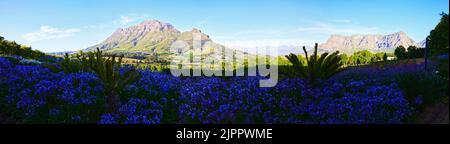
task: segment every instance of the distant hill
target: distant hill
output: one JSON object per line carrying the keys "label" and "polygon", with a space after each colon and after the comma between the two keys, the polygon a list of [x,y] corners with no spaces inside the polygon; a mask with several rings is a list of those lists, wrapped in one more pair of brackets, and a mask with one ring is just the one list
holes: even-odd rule
{"label": "distant hill", "polygon": [[[173,54],[169,50],[170,46],[176,41],[184,41],[192,47],[193,34],[196,33],[201,35],[201,46],[203,53],[200,51],[193,52],[195,57],[202,54],[208,57],[221,58],[221,53],[217,52],[223,49],[226,51],[234,51],[234,49],[230,49],[213,41],[207,34],[203,34],[201,30],[193,28],[191,31],[181,32],[172,25],[167,23],[156,20],[147,20],[131,27],[117,29],[113,34],[100,43],[85,49],[82,51],[92,51],[98,48],[108,53],[114,53],[138,55],[155,59],[166,59]],[[385,35],[374,34],[370,35],[353,35],[349,36],[337,35],[332,35],[326,42],[319,45],[319,53],[339,51],[343,53],[351,54],[357,51],[366,50],[373,52],[394,52],[395,48],[401,45],[405,47],[413,46],[420,47],[425,47],[425,41],[416,42],[403,32],[398,32],[393,34]],[[293,52],[296,53],[303,53],[300,46],[297,49],[296,46],[284,46],[279,48],[279,55],[285,55]],[[242,55],[246,53],[239,50],[236,50],[236,55]],[[185,49],[179,53],[189,52],[189,49]],[[308,48],[310,52],[312,49]]]}
{"label": "distant hill", "polygon": [[[148,20],[139,24],[126,28],[117,29],[112,35],[102,42],[86,49],[83,51],[92,51],[98,48],[108,53],[118,53],[146,55],[150,57],[154,56],[158,59],[166,59],[171,56],[170,47],[175,41],[185,41],[192,49],[193,45],[193,34],[200,34],[201,38],[201,48],[203,51],[204,56],[216,58],[221,58],[221,50],[230,51],[234,51],[222,45],[216,43],[210,39],[209,35],[205,34],[200,30],[195,28],[190,31],[182,32],[178,31],[173,25],[156,20]],[[200,56],[201,51],[194,51],[194,56]],[[184,49],[178,53],[190,52],[190,49]],[[242,51],[235,51],[236,55],[243,55]]]}
{"label": "distant hill", "polygon": [[75,51],[65,51],[61,52],[48,52],[45,54],[56,55],[65,55],[67,53],[68,54],[72,54],[77,52]]}
{"label": "distant hill", "polygon": [[[384,52],[393,53],[397,47],[401,45],[405,47],[414,46],[421,48],[425,48],[425,40],[418,42],[416,42],[408,36],[403,32],[392,33],[394,34],[384,35],[375,34],[371,35],[353,35],[349,36],[337,35],[333,35],[324,43],[320,44],[318,49],[318,53],[324,53],[326,52],[331,53],[336,51],[340,51],[341,53],[352,54],[357,51],[368,50],[375,53],[378,52]],[[277,46],[268,46],[266,47],[274,48],[278,49],[278,53],[272,56],[280,56],[287,55],[291,53],[300,54],[304,54],[303,49],[302,50],[303,45],[281,45]],[[258,45],[253,47],[247,47],[249,53],[255,53],[256,50],[258,50]],[[314,49],[312,45],[307,45],[306,47],[308,53],[312,53]],[[243,50],[245,48],[239,48]]]}
{"label": "distant hill", "polygon": [[396,47],[400,46],[409,47],[409,46],[424,47],[424,41],[417,43],[403,32],[398,32],[393,34],[385,35],[355,35],[349,36],[333,35],[324,43],[319,45],[319,49],[321,49],[324,51],[339,51],[345,53],[352,53],[358,51],[364,50],[368,50],[374,52],[389,52],[394,51]]}

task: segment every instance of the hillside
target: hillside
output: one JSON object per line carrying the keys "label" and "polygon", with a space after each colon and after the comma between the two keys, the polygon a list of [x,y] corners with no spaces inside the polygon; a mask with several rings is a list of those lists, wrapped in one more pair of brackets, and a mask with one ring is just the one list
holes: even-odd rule
{"label": "hillside", "polygon": [[424,42],[416,42],[412,39],[404,32],[398,32],[393,34],[385,35],[381,35],[377,34],[373,35],[355,35],[347,36],[337,35],[333,35],[324,43],[319,45],[319,48],[325,51],[339,51],[345,53],[352,53],[358,51],[364,50],[368,50],[374,52],[393,52],[397,46],[402,46],[407,47],[411,46],[424,47]]}
{"label": "hillside", "polygon": [[[193,52],[194,56],[201,56],[202,53],[204,57],[221,59],[223,51],[232,52],[235,50],[229,49],[222,45],[216,43],[210,39],[209,35],[202,33],[201,30],[193,28],[191,31],[181,32],[172,25],[167,23],[156,20],[148,20],[139,24],[126,28],[117,29],[112,35],[102,42],[86,49],[83,51],[91,51],[97,48],[106,52],[107,53],[115,53],[137,55],[143,56],[151,59],[166,60],[175,53],[170,51],[170,47],[176,42],[184,42],[189,45],[176,53],[180,54],[184,54],[189,52]],[[201,49],[193,50],[194,44],[193,40],[196,33],[201,37]],[[235,55],[241,55],[245,53],[236,50]]]}

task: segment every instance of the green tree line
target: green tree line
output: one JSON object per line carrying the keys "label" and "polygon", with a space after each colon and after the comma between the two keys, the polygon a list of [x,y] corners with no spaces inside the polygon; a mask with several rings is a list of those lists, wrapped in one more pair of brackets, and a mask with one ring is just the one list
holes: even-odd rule
{"label": "green tree line", "polygon": [[405,47],[401,46],[400,46],[396,48],[394,53],[397,58],[400,59],[410,59],[419,58],[423,58],[425,53],[425,49],[423,48],[419,48],[415,46],[410,46],[406,49]]}
{"label": "green tree line", "polygon": [[0,36],[0,54],[7,55],[13,55],[22,56],[23,58],[32,59],[40,59],[46,56],[46,54],[38,50],[33,50],[31,47],[22,45],[19,44],[14,41],[10,41],[3,39],[5,38]]}
{"label": "green tree line", "polygon": [[431,31],[429,36],[426,38],[429,40],[427,46],[430,50],[431,54],[437,54],[448,53],[449,51],[449,21],[448,14],[443,12],[442,14],[441,12],[441,19],[440,21],[435,28]]}

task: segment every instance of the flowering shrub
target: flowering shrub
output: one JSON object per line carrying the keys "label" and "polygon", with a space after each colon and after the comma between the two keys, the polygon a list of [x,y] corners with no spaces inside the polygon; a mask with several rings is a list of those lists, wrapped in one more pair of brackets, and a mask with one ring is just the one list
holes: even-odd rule
{"label": "flowering shrub", "polygon": [[204,78],[197,81],[190,81],[180,92],[180,101],[179,114],[181,118],[181,123],[401,123],[404,118],[408,117],[411,113],[408,101],[404,98],[402,93],[395,83],[388,86],[380,85],[373,81],[354,81],[346,85],[339,83],[326,84],[323,88],[310,88],[300,79],[288,79],[281,82],[274,89],[260,88],[257,86],[258,82],[255,78],[237,78],[228,82],[215,78]]}
{"label": "flowering shrub", "polygon": [[[48,69],[41,66],[26,66],[16,65],[6,69],[2,68],[1,70],[2,74],[6,74],[6,76],[2,75],[0,85],[5,93],[0,93],[3,98],[2,102],[11,113],[14,116],[25,119],[28,122],[83,122],[96,121],[91,117],[103,112],[99,111],[98,107],[102,107],[103,103],[102,96],[103,89],[94,74],[88,73],[76,73],[72,74],[56,73],[51,73]],[[6,66],[3,62],[1,67]]]}
{"label": "flowering shrub", "polygon": [[145,99],[133,98],[128,101],[128,102],[124,104],[119,108],[119,112],[118,114],[112,113],[108,113],[101,116],[101,121],[100,119],[99,124],[115,124],[119,123],[130,124],[159,124],[163,115],[163,112],[161,111],[162,107],[163,106],[156,102],[147,100]]}
{"label": "flowering shrub", "polygon": [[445,96],[448,96],[448,80],[447,80],[434,72],[437,68],[435,62],[430,62],[426,71],[424,63],[420,64],[405,64],[393,66],[383,67],[365,67],[351,68],[344,71],[338,74],[331,79],[331,81],[341,82],[348,83],[348,81],[352,81],[356,80],[367,79],[376,80],[386,85],[393,83],[397,83],[402,90],[406,98],[417,108],[423,108],[424,106],[432,104],[440,100]]}
{"label": "flowering shrub", "polygon": [[[177,106],[178,92],[179,86],[182,82],[179,78],[171,76],[166,74],[156,73],[149,70],[140,70],[140,78],[133,83],[124,88],[120,93],[121,101],[126,101],[127,103],[122,105],[119,111],[119,115],[108,114],[103,116],[101,123],[109,123],[106,120],[113,118],[115,122],[130,123],[172,123],[176,122],[177,117]],[[131,112],[122,110],[131,108],[135,109],[135,107],[139,108]],[[125,67],[122,71],[126,71],[127,67]]]}
{"label": "flowering shrub", "polygon": [[[386,81],[380,78],[376,78],[376,74],[369,74],[362,78],[354,77],[348,80],[342,79],[348,76],[349,71],[344,72],[328,81],[324,81],[313,87],[300,78],[281,79],[276,87],[268,88],[259,88],[259,77],[237,77],[226,79],[215,77],[195,77],[179,78],[166,74],[153,72],[149,70],[139,70],[140,77],[119,91],[120,103],[117,112],[107,111],[104,85],[95,74],[86,72],[69,73],[59,72],[55,73],[40,65],[31,66],[15,65],[5,58],[0,58],[0,106],[8,115],[27,123],[63,123],[138,124],[179,123],[338,123],[403,123],[412,113],[411,102],[408,102],[403,92],[395,81]],[[118,75],[122,75],[128,67],[122,67]],[[415,101],[420,102],[421,98]]]}
{"label": "flowering shrub", "polygon": [[[357,67],[353,67],[349,68],[342,72],[336,75],[332,78],[331,79],[335,81],[345,81],[363,79],[379,80],[387,83],[391,83],[395,80],[394,78],[399,75],[410,74],[415,74],[421,72],[423,72],[425,67],[424,64],[401,64],[403,65],[385,66],[373,66]],[[433,67],[433,65],[428,66]]]}

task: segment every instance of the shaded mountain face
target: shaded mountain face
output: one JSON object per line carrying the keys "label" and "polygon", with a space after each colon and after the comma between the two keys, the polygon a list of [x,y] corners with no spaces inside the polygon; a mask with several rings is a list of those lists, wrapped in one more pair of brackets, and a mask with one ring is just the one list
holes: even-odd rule
{"label": "shaded mountain face", "polygon": [[144,52],[149,53],[155,49],[160,49],[164,47],[177,38],[181,33],[170,24],[154,20],[149,20],[141,23],[137,25],[126,28],[122,28],[118,29],[109,37],[101,43],[93,46],[86,49],[88,51],[95,50],[97,47],[104,51],[111,52]]}
{"label": "shaded mountain face", "polygon": [[[187,43],[188,47],[179,51],[179,53],[193,52],[194,56],[197,55],[206,53],[208,57],[221,58],[222,50],[234,51],[212,41],[209,36],[203,33],[198,29],[193,29],[190,31],[182,32],[178,31],[175,27],[170,24],[155,20],[147,20],[137,25],[126,28],[122,28],[117,30],[109,37],[101,43],[85,49],[84,51],[92,51],[98,48],[108,53],[144,54],[145,55],[153,56],[157,55],[159,59],[169,57],[174,53],[170,51],[170,47],[177,41],[181,41]],[[194,44],[193,42],[194,36],[198,36],[201,41],[201,49],[197,50],[191,50]],[[243,53],[237,50],[236,54],[241,54]]]}
{"label": "shaded mountain face", "polygon": [[426,47],[426,40],[423,40],[419,42],[418,45],[419,47],[424,48]]}
{"label": "shaded mountain face", "polygon": [[345,53],[352,53],[358,51],[364,50],[368,50],[374,52],[385,52],[394,51],[396,47],[401,46],[407,47],[411,46],[424,47],[422,42],[417,43],[403,32],[397,32],[397,33],[386,35],[354,35],[350,36],[332,35],[327,41],[327,42],[319,45],[319,48],[328,51],[339,51]]}

